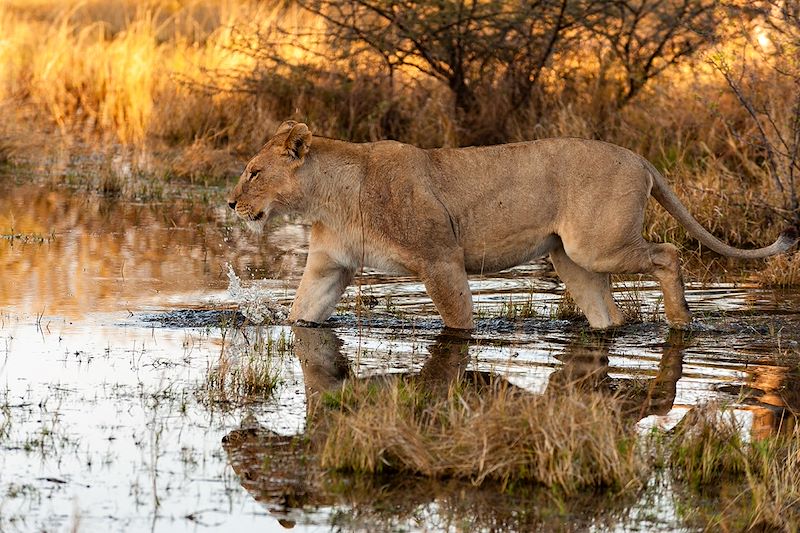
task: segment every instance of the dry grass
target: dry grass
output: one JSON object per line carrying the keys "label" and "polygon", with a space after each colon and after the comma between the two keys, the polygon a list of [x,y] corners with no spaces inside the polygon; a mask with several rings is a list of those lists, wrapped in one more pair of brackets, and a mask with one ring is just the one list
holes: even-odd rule
{"label": "dry grass", "polygon": [[513,293],[508,293],[508,299],[501,304],[499,316],[512,320],[531,318],[539,316],[540,314],[534,298],[535,293],[532,291],[517,298]]}
{"label": "dry grass", "polygon": [[[189,147],[190,152],[178,158],[177,173],[192,176],[199,173],[229,175],[231,155],[226,165],[209,161],[209,155],[199,157],[197,168],[186,169],[190,160],[198,156],[196,142],[209,144],[212,156],[220,141],[246,151],[254,150],[271,126],[264,109],[253,108],[252,100],[231,94],[214,96],[187,88],[180,80],[197,77],[200,72],[222,69],[251,69],[252,59],[232,49],[233,28],[240,27],[256,32],[271,25],[280,11],[279,6],[261,2],[232,2],[224,0],[197,0],[179,3],[162,1],[97,0],[90,2],[7,2],[0,6],[0,101],[18,103],[15,119],[20,123],[32,120],[42,130],[55,125],[55,134],[75,152],[86,148],[87,143],[145,146],[163,151],[171,146]],[[157,172],[170,166],[167,160]]]}
{"label": "dry grass", "polygon": [[388,386],[346,391],[339,396],[327,418],[327,433],[321,455],[322,467],[369,473],[392,471],[435,477],[469,478],[475,485],[491,479],[502,483],[535,482],[571,494],[594,487],[608,487],[621,491],[638,486],[644,463],[637,447],[635,434],[623,425],[619,405],[614,398],[573,389],[557,395],[535,396],[507,385],[493,384],[483,391],[467,388],[452,388],[441,397],[435,397],[414,385],[400,381]]}
{"label": "dry grass", "polygon": [[756,278],[760,285],[767,287],[776,287],[780,288],[791,287],[800,285],[800,251],[793,254],[789,254],[776,256],[767,260],[765,268],[756,274]]}
{"label": "dry grass", "polygon": [[672,437],[669,461],[674,474],[704,494],[711,487],[719,500],[712,510],[696,509],[699,519],[707,527],[729,530],[766,531],[800,531],[800,427],[792,423],[783,431],[763,439],[747,442],[742,437],[742,429],[731,413],[714,403],[694,408],[680,424]]}
{"label": "dry grass", "polygon": [[741,429],[730,411],[725,411],[713,404],[692,409],[684,418],[676,429],[673,437],[670,455],[670,465],[678,478],[686,481],[692,486],[697,487],[720,481],[723,477],[741,474],[745,471],[746,456],[744,452],[745,445],[741,435]]}
{"label": "dry grass", "polygon": [[[446,86],[411,69],[399,68],[391,80],[362,59],[334,64],[323,61],[327,50],[308,31],[322,29],[322,21],[287,2],[195,0],[176,2],[165,0],[34,0],[7,0],[0,5],[0,131],[0,159],[31,163],[50,174],[61,175],[76,166],[82,175],[88,156],[110,159],[122,157],[130,172],[121,173],[120,182],[143,176],[175,176],[195,181],[226,178],[238,173],[244,162],[284,118],[307,121],[315,132],[360,142],[389,137],[426,147],[481,142],[480,134],[461,127]],[[497,132],[500,94],[486,95],[470,123],[489,138],[513,141],[561,135],[602,138],[638,151],[663,169],[677,192],[705,227],[736,246],[755,246],[771,242],[783,227],[781,217],[769,206],[781,204],[757,146],[746,143],[748,116],[726,90],[724,81],[699,59],[658,78],[625,108],[617,110],[598,87],[603,63],[593,56],[572,65],[554,64],[547,96],[536,110],[523,110],[503,122],[505,131]],[[698,245],[658,206],[650,210],[644,234],[651,239],[671,241],[697,251]],[[797,275],[776,276],[765,274],[766,283],[797,284]],[[764,80],[774,97],[797,89]],[[100,182],[108,190],[126,195],[126,184]],[[570,72],[568,87],[558,74],[561,68]],[[289,34],[275,33],[278,22]],[[731,124],[743,135],[733,135]]]}
{"label": "dry grass", "polygon": [[553,313],[552,318],[559,320],[568,320],[577,319],[583,317],[583,314],[570,294],[566,289],[562,294],[558,304]]}
{"label": "dry grass", "polygon": [[800,428],[796,427],[787,435],[780,435],[761,442],[754,443],[751,449],[747,479],[753,508],[749,516],[752,529],[787,531],[800,531]]}

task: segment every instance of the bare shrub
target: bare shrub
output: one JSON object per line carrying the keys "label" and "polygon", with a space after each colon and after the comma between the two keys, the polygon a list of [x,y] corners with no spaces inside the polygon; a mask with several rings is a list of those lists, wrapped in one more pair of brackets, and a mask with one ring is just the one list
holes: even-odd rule
{"label": "bare shrub", "polygon": [[624,73],[618,80],[613,102],[620,108],[633,98],[654,78],[683,59],[695,54],[713,42],[721,14],[716,8],[718,3],[712,0],[681,0],[668,2],[641,0],[612,0],[600,2],[601,7],[589,20],[588,27],[605,42],[616,66]]}
{"label": "bare shrub", "polygon": [[[420,77],[437,80],[449,89],[458,133],[457,144],[490,144],[519,138],[525,122],[538,125],[552,109],[559,109],[570,89],[578,92],[575,79],[587,76],[572,65],[586,61],[586,43],[602,57],[611,57],[616,69],[626,72],[612,96],[611,108],[618,109],[641,91],[647,82],[711,42],[715,10],[710,0],[685,0],[678,2],[547,0],[514,4],[460,0],[434,3],[385,0],[334,2],[326,0],[302,0],[298,3],[327,23],[322,33],[310,27],[307,35],[315,37],[313,46],[302,51],[323,57],[337,67],[350,64],[350,70],[379,81],[388,100],[383,108],[394,109]],[[259,36],[260,44],[249,53],[268,59],[269,71],[252,79],[277,81],[274,76],[289,65],[272,51],[290,32],[279,27]],[[596,75],[608,82],[610,78],[603,65]],[[331,77],[330,68],[324,77],[317,72],[316,79]],[[350,119],[364,115],[352,112]]]}
{"label": "bare shrub", "polygon": [[746,160],[751,164],[750,172],[763,172],[773,186],[782,204],[772,206],[773,212],[800,229],[800,203],[797,184],[800,174],[800,63],[797,59],[797,51],[800,44],[800,4],[791,0],[762,0],[740,8],[740,28],[745,44],[734,55],[720,51],[709,58],[711,65],[723,76],[731,91],[750,119],[749,125],[727,122],[728,129],[741,145],[753,152]]}

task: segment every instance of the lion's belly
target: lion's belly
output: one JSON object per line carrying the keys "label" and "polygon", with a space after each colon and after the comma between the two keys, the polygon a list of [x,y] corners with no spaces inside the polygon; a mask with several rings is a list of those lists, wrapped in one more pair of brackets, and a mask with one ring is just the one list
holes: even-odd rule
{"label": "lion's belly", "polygon": [[560,242],[556,235],[543,235],[526,232],[520,232],[519,234],[496,238],[482,239],[478,241],[465,243],[465,266],[467,273],[472,274],[490,273],[500,271],[546,255]]}
{"label": "lion's belly", "polygon": [[386,274],[393,275],[408,275],[412,273],[404,266],[400,263],[399,259],[390,254],[383,251],[374,251],[368,250],[365,255],[363,263],[364,267]]}

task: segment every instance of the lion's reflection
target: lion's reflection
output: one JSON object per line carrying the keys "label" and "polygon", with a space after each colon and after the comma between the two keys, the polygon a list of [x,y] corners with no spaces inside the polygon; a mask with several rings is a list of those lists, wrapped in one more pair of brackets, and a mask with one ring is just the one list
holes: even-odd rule
{"label": "lion's reflection", "polygon": [[573,342],[558,358],[564,364],[549,376],[548,390],[570,385],[586,390],[595,390],[618,395],[624,406],[624,412],[635,419],[639,419],[652,415],[665,415],[672,409],[676,394],[676,385],[682,374],[683,353],[686,347],[685,332],[672,330],[662,346],[662,354],[657,374],[651,379],[615,379],[609,376],[609,340],[605,337],[599,337],[590,341]]}
{"label": "lion's reflection", "polygon": [[[289,437],[281,436],[260,427],[251,427],[233,431],[223,439],[223,446],[242,485],[288,527],[292,525],[291,514],[307,507],[343,505],[351,510],[348,520],[359,514],[358,520],[395,520],[398,514],[411,513],[421,505],[435,501],[453,507],[453,512],[466,513],[497,528],[503,525],[517,528],[521,525],[541,527],[543,518],[535,513],[524,515],[525,524],[520,524],[521,516],[513,507],[513,503],[493,489],[479,489],[458,481],[441,482],[413,478],[413,483],[393,478],[390,489],[385,485],[350,479],[343,482],[333,482],[319,467],[308,444],[321,436],[315,434],[315,417],[324,416],[325,409],[319,407],[326,393],[338,391],[351,380],[370,381],[377,386],[399,379],[415,382],[434,394],[445,394],[453,384],[470,385],[478,389],[501,382],[503,386],[514,387],[499,376],[469,368],[471,346],[477,342],[466,333],[452,331],[443,331],[428,348],[429,356],[419,372],[412,374],[396,374],[357,378],[341,349],[342,342],[331,328],[294,327],[295,350],[303,372],[307,401],[308,429],[304,435]],[[661,364],[655,377],[648,380],[614,379],[609,376],[609,342],[601,338],[589,342],[576,340],[559,357],[563,363],[549,378],[546,394],[558,394],[561,390],[574,387],[605,391],[623,400],[624,411],[631,422],[652,414],[665,414],[671,409],[681,373],[684,344],[682,334],[675,331],[664,343]],[[582,511],[589,512],[593,507],[592,501],[582,503]],[[332,484],[346,487],[345,494],[332,488]],[[607,513],[609,509],[597,507],[595,513]],[[366,483],[364,491],[357,488]]]}

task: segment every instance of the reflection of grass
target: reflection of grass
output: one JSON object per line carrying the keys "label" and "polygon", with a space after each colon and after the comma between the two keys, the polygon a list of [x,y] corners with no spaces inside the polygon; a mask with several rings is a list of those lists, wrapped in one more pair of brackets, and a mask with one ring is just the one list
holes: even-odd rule
{"label": "reflection of grass", "polygon": [[695,407],[679,425],[671,439],[669,461],[672,470],[678,478],[688,483],[692,492],[715,495],[713,505],[707,505],[701,500],[685,509],[691,519],[712,528],[726,530],[777,531],[798,531],[800,527],[800,428],[787,419],[787,431],[748,442],[742,436],[742,429],[731,413],[714,404]]}
{"label": "reflection of grass", "polygon": [[8,398],[8,391],[6,390],[3,397],[0,401],[0,443],[4,442],[9,436],[11,432],[12,423],[11,414],[11,409]]}
{"label": "reflection of grass", "polygon": [[263,400],[271,395],[280,382],[281,363],[284,357],[291,352],[292,346],[291,340],[282,329],[277,336],[272,328],[249,328],[250,339],[247,330],[234,330],[234,336],[221,352],[216,364],[208,369],[206,378],[199,395],[201,400],[217,404],[240,404]]}
{"label": "reflection of grass", "polygon": [[507,486],[524,481],[533,481],[572,494],[589,487],[611,487],[619,491],[638,485],[644,462],[635,445],[635,435],[622,424],[618,403],[608,396],[572,390],[564,394],[537,396],[505,386],[491,386],[489,391],[453,388],[441,398],[435,398],[423,389],[399,381],[384,388],[340,394],[337,401],[326,401],[334,409],[327,417],[329,424],[321,458],[323,467],[369,473],[397,471],[436,477],[457,477],[470,479],[477,484],[490,480],[498,480]]}
{"label": "reflection of grass", "polygon": [[12,227],[7,232],[0,234],[0,238],[9,241],[13,244],[15,242],[41,244],[50,242],[54,240],[56,236],[54,231],[48,235],[44,235],[39,233],[22,233],[17,231]]}
{"label": "reflection of grass", "polygon": [[0,136],[0,165],[4,165],[8,163],[11,152],[11,147],[9,141]]}
{"label": "reflection of grass", "polygon": [[[337,530],[354,531],[450,530],[457,531],[574,531],[623,529],[628,522],[626,512],[635,500],[633,492],[623,495],[591,491],[568,497],[545,488],[521,484],[502,492],[496,484],[488,483],[478,487],[466,480],[454,479],[439,480],[408,476],[385,476],[369,477],[333,472],[322,477],[320,492],[338,496],[335,525]],[[458,524],[450,528],[437,527],[424,519],[433,506],[440,524]]]}

